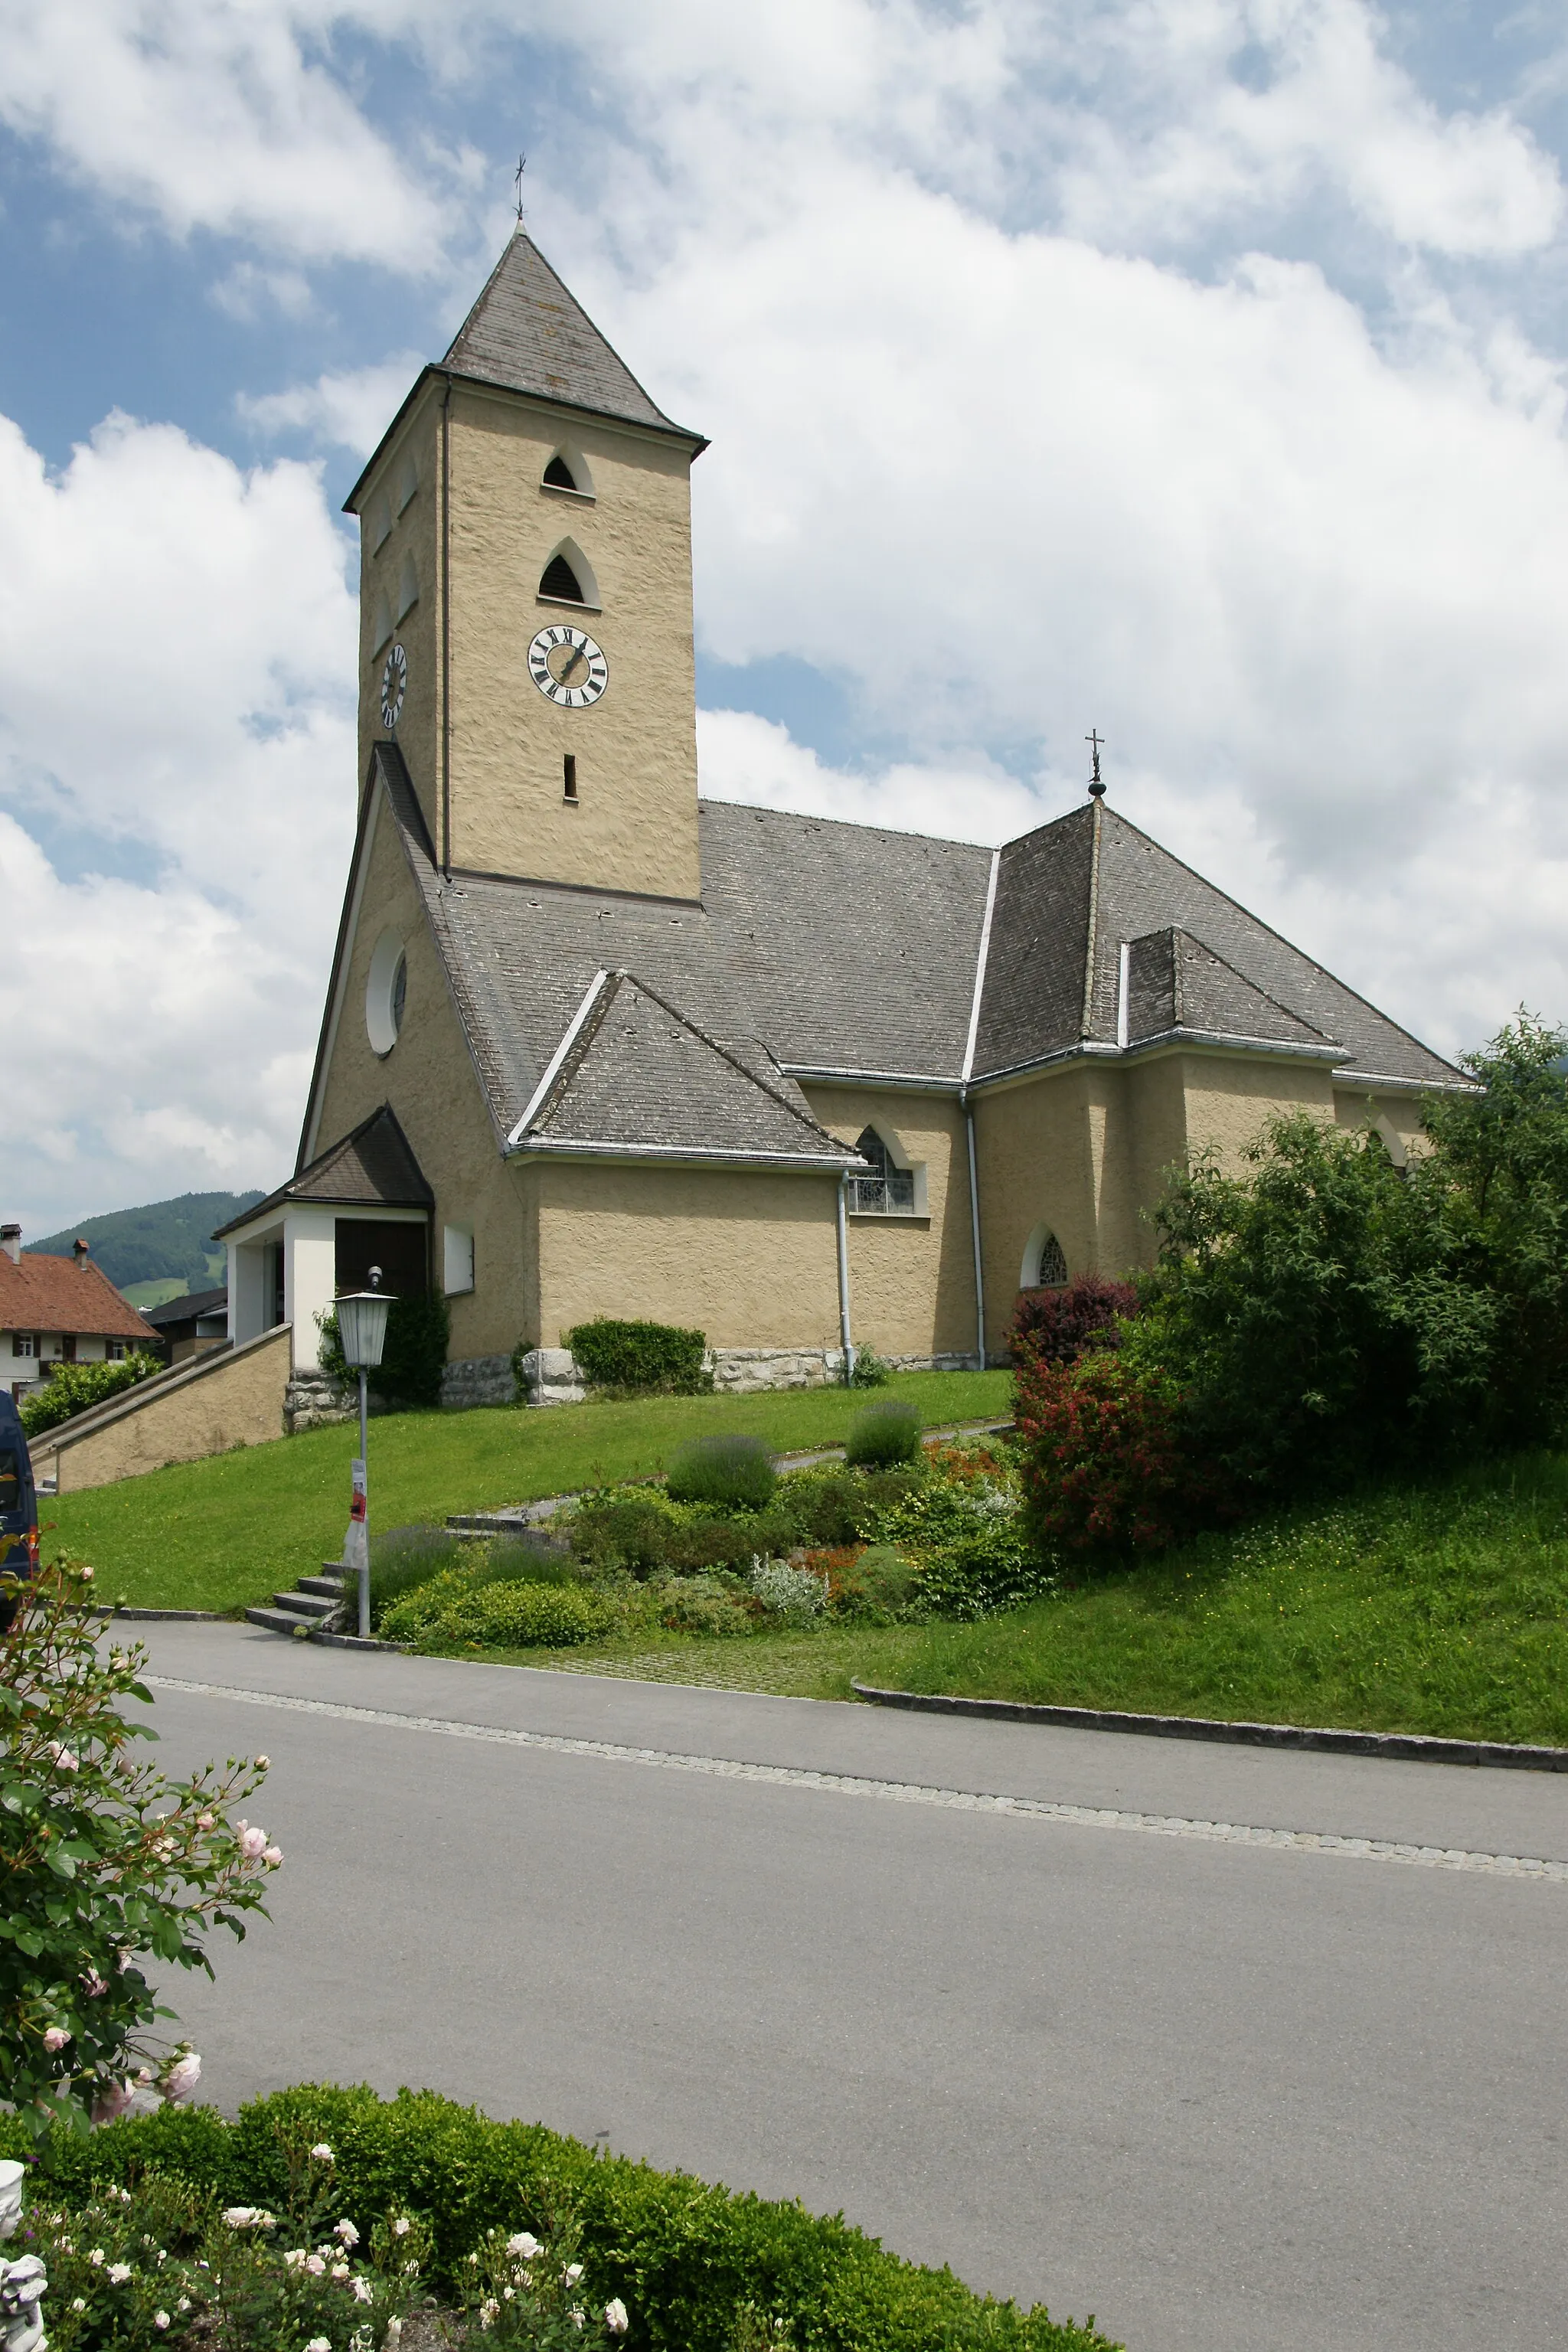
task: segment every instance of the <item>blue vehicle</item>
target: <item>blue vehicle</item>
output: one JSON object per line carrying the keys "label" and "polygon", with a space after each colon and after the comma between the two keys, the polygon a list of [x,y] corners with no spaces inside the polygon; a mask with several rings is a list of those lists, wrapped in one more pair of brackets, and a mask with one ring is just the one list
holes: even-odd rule
{"label": "blue vehicle", "polygon": [[[38,1560],[38,1535],[36,1494],[28,1448],[16,1403],[10,1396],[0,1391],[0,1573],[29,1580],[37,1574]],[[0,1589],[0,1632],[8,1628],[16,1612],[16,1598]]]}

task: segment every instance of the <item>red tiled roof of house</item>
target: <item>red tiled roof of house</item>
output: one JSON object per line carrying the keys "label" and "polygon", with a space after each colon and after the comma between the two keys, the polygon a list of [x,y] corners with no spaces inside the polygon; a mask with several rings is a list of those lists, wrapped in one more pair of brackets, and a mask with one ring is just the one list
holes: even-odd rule
{"label": "red tiled roof of house", "polygon": [[89,1259],[83,1263],[50,1255],[24,1254],[18,1264],[0,1253],[0,1329],[124,1338],[145,1344],[153,1337],[145,1321]]}

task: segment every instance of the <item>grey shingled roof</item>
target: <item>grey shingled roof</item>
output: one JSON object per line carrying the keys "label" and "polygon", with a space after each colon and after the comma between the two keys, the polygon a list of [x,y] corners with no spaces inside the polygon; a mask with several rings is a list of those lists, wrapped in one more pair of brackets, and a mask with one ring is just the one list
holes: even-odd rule
{"label": "grey shingled roof", "polygon": [[1170,928],[1129,942],[1128,996],[1128,1045],[1170,1037],[1254,1039],[1342,1061],[1346,1058],[1344,1049],[1276,1003],[1184,930]]}
{"label": "grey shingled roof", "polygon": [[215,1240],[250,1225],[274,1209],[290,1202],[432,1209],[435,1198],[394,1111],[385,1103],[288,1182],[214,1233]]}
{"label": "grey shingled roof", "polygon": [[447,352],[443,364],[455,373],[697,440],[659,410],[521,227],[515,233]]}
{"label": "grey shingled roof", "polygon": [[1343,1075],[1439,1086],[1468,1084],[1458,1071],[1113,810],[1091,803],[1003,847],[996,905],[977,1040],[975,1079],[1026,1066],[1083,1045],[1115,1047],[1121,944],[1166,929],[1185,931],[1243,980],[1321,1037],[1345,1048]]}
{"label": "grey shingled roof", "polygon": [[[516,1129],[597,974],[616,975],[531,1125],[538,1144],[779,1155],[808,1165],[843,1149],[824,1137],[794,1078],[830,1071],[961,1083],[992,855],[982,847],[734,804],[701,803],[702,903],[438,871],[400,751],[384,743],[375,754],[500,1141]],[[1115,1051],[1121,944],[1131,942],[1130,1045],[1181,1034],[1309,1053],[1377,1076],[1453,1086],[1461,1076],[1121,818],[1086,808],[1008,845],[1001,854],[973,1082],[1089,1046]]]}
{"label": "grey shingled roof", "polygon": [[592,1148],[794,1160],[812,1157],[838,1167],[865,1164],[820,1127],[795,1086],[774,1073],[770,1084],[731,1055],[631,973],[617,973],[605,985],[543,1104],[526,1129],[523,1147],[566,1149],[585,1143]]}

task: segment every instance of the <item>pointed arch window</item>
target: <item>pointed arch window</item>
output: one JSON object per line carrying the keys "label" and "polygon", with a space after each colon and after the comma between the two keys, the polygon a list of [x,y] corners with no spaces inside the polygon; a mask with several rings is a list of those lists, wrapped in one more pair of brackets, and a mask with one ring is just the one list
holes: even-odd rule
{"label": "pointed arch window", "polygon": [[579,487],[563,456],[557,452],[550,459],[543,471],[542,479],[547,486],[575,492]]}
{"label": "pointed arch window", "polygon": [[575,572],[564,553],[558,553],[551,559],[541,578],[538,593],[542,596],[554,600],[584,604],[587,602]]}
{"label": "pointed arch window", "polygon": [[879,1133],[868,1125],[858,1139],[855,1150],[870,1164],[871,1174],[848,1178],[849,1207],[858,1214],[912,1214],[915,1210],[915,1171],[898,1167]]}
{"label": "pointed arch window", "polygon": [[1023,1287],[1063,1287],[1068,1283],[1068,1271],[1063,1249],[1056,1235],[1047,1228],[1041,1227],[1032,1239]]}

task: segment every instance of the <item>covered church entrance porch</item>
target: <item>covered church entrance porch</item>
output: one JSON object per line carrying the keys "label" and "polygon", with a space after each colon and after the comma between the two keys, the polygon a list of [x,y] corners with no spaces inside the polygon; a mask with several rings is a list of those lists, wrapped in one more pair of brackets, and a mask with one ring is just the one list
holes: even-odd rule
{"label": "covered church entrance porch", "polygon": [[218,1233],[228,1257],[228,1337],[237,1346],[280,1325],[290,1327],[292,1370],[298,1375],[320,1370],[321,1321],[341,1293],[366,1288],[372,1265],[381,1269],[381,1286],[395,1297],[422,1294],[430,1286],[430,1236],[434,1198],[391,1108],[384,1106],[279,1191]]}

